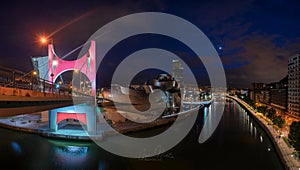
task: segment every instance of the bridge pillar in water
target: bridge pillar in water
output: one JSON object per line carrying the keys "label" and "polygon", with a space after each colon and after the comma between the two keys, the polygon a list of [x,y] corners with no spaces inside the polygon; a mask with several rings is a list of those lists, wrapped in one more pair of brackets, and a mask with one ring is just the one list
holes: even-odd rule
{"label": "bridge pillar in water", "polygon": [[79,105],[75,106],[71,106],[55,109],[49,111],[49,129],[54,132],[58,130],[58,125],[62,120],[69,119],[75,119],[80,121],[80,124],[83,124],[87,126],[87,130],[88,134],[92,134],[96,133],[96,114],[95,107],[86,105]]}

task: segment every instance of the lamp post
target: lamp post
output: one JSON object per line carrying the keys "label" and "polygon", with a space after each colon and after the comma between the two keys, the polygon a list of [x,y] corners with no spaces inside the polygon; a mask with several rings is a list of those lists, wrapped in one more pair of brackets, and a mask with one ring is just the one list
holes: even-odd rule
{"label": "lamp post", "polygon": [[34,69],[31,73],[31,90],[33,90],[34,83],[34,79],[37,75],[37,71],[35,70]]}
{"label": "lamp post", "polygon": [[51,78],[52,85],[51,88],[53,94],[54,89],[52,88],[54,88],[54,84],[53,80],[54,74],[52,73],[50,74]]}
{"label": "lamp post", "polygon": [[[39,41],[41,45],[46,45],[50,43],[51,44],[53,44],[53,40],[50,36],[44,35],[43,35],[39,37],[38,41]],[[50,73],[51,79],[51,91],[53,95],[54,92],[54,74],[52,69],[51,71],[51,75]],[[52,64],[54,67],[57,66],[58,62],[59,61],[55,60],[55,57],[52,62]],[[44,86],[43,90],[45,93],[45,79],[44,82]]]}

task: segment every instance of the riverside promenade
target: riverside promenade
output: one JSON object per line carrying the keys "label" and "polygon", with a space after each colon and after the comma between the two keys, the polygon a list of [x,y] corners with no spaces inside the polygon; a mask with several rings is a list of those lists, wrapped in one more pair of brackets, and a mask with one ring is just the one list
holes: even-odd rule
{"label": "riverside promenade", "polygon": [[300,162],[298,158],[294,155],[295,150],[294,149],[289,147],[280,135],[281,135],[279,131],[278,131],[273,127],[275,126],[269,123],[271,122],[267,120],[260,115],[262,114],[255,111],[254,111],[252,107],[242,100],[236,97],[227,95],[227,97],[232,99],[236,101],[246,109],[248,110],[248,111],[252,116],[262,127],[268,134],[273,142],[276,149],[284,164],[286,169],[291,170],[300,170]]}

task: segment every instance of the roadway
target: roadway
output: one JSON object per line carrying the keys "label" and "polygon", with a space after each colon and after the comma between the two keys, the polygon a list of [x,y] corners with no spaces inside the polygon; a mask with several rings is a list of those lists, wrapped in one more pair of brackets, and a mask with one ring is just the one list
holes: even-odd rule
{"label": "roadway", "polygon": [[58,95],[39,97],[34,97],[16,96],[12,96],[0,95],[0,117],[7,117],[19,115],[32,113],[44,111],[58,108],[63,107],[74,105],[74,103],[78,104],[80,103],[93,102],[93,98],[91,97],[76,97],[65,95]]}

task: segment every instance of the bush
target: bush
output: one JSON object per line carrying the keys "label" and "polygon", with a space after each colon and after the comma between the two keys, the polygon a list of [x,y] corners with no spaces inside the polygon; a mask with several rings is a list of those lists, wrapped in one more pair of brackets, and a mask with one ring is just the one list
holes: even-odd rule
{"label": "bush", "polygon": [[288,146],[290,148],[292,148],[292,146],[289,141],[289,139],[287,139],[287,138],[283,136],[284,137],[282,137],[285,142]]}
{"label": "bush", "polygon": [[109,119],[106,120],[108,124],[112,125],[112,121]]}
{"label": "bush", "polygon": [[290,140],[291,143],[295,149],[299,152],[300,150],[300,121],[294,121],[290,126],[290,131],[288,136]]}
{"label": "bush", "polygon": [[283,120],[281,116],[275,116],[272,118],[272,122],[280,128],[282,128],[285,123],[285,122],[284,118]]}

